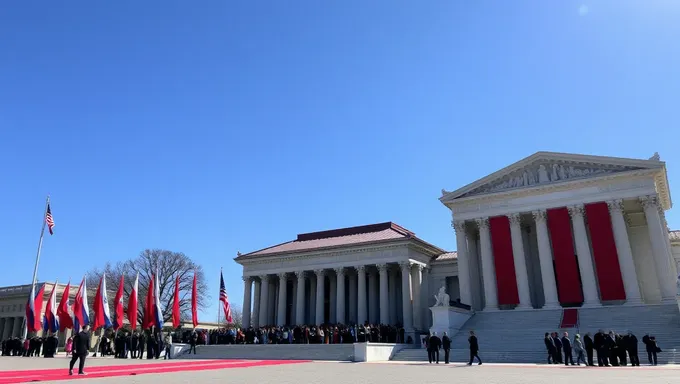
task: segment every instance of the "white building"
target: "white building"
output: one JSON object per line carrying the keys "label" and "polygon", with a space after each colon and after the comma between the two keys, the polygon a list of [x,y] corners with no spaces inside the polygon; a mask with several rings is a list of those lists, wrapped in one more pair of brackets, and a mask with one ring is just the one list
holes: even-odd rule
{"label": "white building", "polygon": [[418,238],[415,234],[393,223],[386,223],[298,235],[295,240],[239,256],[235,260],[242,265],[245,285],[243,320],[245,325],[344,323],[374,323],[403,324],[407,332],[426,331],[430,325],[429,308],[439,287],[445,284],[452,299],[457,298],[477,311],[542,310],[570,307],[594,308],[606,305],[640,305],[676,302],[680,232],[669,232],[664,214],[672,205],[665,165],[657,154],[647,160],[539,152],[453,192],[442,191],[441,202],[451,210],[457,241],[458,252],[447,252]]}

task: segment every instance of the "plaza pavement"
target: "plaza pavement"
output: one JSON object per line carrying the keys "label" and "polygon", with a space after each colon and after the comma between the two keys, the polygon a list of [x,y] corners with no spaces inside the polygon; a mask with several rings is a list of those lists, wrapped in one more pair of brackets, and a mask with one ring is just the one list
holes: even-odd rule
{"label": "plaza pavement", "polygon": [[[343,384],[347,383],[368,384],[421,383],[431,384],[448,383],[517,384],[595,384],[621,381],[642,384],[650,383],[659,384],[680,382],[680,366],[591,368],[519,364],[487,364],[469,367],[459,363],[447,365],[432,365],[420,363],[387,362],[383,363],[308,362],[285,365],[259,366],[198,371],[146,374],[101,378],[87,378],[86,383],[112,383],[139,384],[212,383],[304,384]],[[62,356],[54,359],[32,358],[2,358],[0,360],[0,379],[3,371],[32,369],[67,368],[68,359]],[[110,358],[89,358],[88,367],[130,364],[154,364],[158,360],[118,360]],[[201,361],[192,360],[191,364],[200,364]],[[54,381],[54,383],[64,383],[70,381]],[[173,360],[177,362],[188,360]]]}

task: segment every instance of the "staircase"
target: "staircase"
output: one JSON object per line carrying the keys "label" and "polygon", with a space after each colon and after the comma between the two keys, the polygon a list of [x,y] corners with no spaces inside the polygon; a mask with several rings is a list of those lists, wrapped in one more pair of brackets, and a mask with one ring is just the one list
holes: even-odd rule
{"label": "staircase", "polygon": [[[655,336],[659,345],[663,352],[658,355],[659,364],[680,362],[680,311],[677,304],[668,305],[618,306],[568,310],[547,310],[479,312],[472,317],[457,334],[452,337],[451,359],[456,362],[466,362],[469,358],[468,341],[469,331],[474,330],[478,338],[480,349],[479,353],[484,362],[507,363],[541,363],[545,361],[547,353],[543,342],[544,332],[567,331],[572,339],[574,333],[581,333],[582,338],[589,331],[592,335],[600,329],[607,331],[612,330],[618,333],[624,333],[631,329],[639,341],[639,353],[642,364],[646,363],[647,359],[642,339],[645,333]],[[399,361],[427,361],[427,352],[423,349],[405,349],[396,354],[393,359]],[[571,326],[566,328],[559,328],[560,325]]]}
{"label": "staircase", "polygon": [[354,355],[354,344],[298,344],[256,345],[217,345],[197,346],[197,354],[182,354],[177,356],[177,358],[184,359],[246,359],[269,360],[318,360],[341,361],[353,361]]}

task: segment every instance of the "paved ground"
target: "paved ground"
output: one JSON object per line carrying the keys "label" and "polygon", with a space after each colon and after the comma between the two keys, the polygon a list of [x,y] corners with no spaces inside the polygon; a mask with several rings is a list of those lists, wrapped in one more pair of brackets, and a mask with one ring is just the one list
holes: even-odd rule
{"label": "paved ground", "polygon": [[[492,364],[468,367],[460,364],[444,365],[433,365],[418,363],[350,363],[311,362],[295,364],[270,366],[255,366],[244,368],[233,367],[213,370],[149,374],[121,377],[99,378],[88,378],[87,383],[156,383],[161,382],[165,384],[184,383],[225,383],[292,384],[309,383],[342,384],[350,382],[360,384],[426,383],[433,384],[457,382],[464,383],[505,384],[572,384],[580,382],[586,384],[608,383],[619,381],[640,384],[652,383],[656,384],[680,382],[680,366],[591,368],[536,365],[508,365]],[[66,367],[67,359],[63,358],[48,359],[12,358],[0,358],[0,371],[55,368]],[[147,360],[138,361],[90,358],[87,366],[113,366],[123,364],[150,364]],[[202,362],[192,360],[190,364],[199,364]]]}

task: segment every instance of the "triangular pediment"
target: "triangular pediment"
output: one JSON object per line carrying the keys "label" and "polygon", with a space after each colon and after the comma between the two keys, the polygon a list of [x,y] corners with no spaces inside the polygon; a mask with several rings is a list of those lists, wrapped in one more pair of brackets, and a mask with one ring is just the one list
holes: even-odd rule
{"label": "triangular pediment", "polygon": [[607,157],[549,152],[538,152],[494,173],[452,192],[442,191],[442,202],[465,198],[480,195],[492,194],[516,189],[531,188],[554,183],[560,183],[630,171],[649,169],[664,169],[664,163],[660,161],[657,154],[648,160]]}

